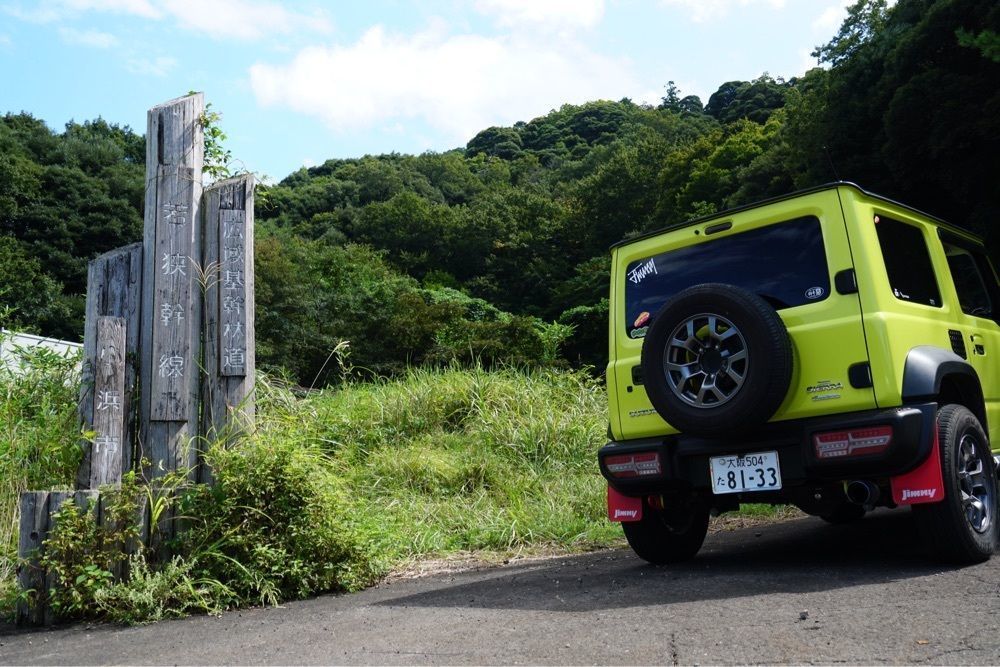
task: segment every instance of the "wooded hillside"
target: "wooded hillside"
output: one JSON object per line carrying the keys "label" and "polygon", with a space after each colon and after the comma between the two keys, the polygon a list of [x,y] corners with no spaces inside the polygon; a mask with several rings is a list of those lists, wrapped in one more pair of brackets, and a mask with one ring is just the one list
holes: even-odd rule
{"label": "wooded hillside", "polygon": [[[292,173],[258,199],[258,356],[263,366],[284,366],[299,383],[325,382],[346,369],[344,358],[327,359],[339,340],[351,340],[349,363],[376,373],[394,372],[409,364],[470,360],[586,364],[602,367],[606,360],[607,246],[621,238],[725,208],[833,180],[848,180],[982,233],[997,249],[1000,190],[1000,5],[979,0],[901,0],[890,9],[884,0],[859,0],[836,36],[814,53],[824,67],[787,81],[764,74],[753,81],[725,81],[705,103],[668,83],[659,106],[638,105],[627,99],[566,106],[530,121],[482,130],[462,149],[416,156],[396,154],[334,160]],[[131,130],[99,121],[69,124],[58,134],[27,113],[0,118],[0,302],[10,307],[3,324],[72,339],[80,336],[86,264],[95,254],[140,238],[144,139]]]}

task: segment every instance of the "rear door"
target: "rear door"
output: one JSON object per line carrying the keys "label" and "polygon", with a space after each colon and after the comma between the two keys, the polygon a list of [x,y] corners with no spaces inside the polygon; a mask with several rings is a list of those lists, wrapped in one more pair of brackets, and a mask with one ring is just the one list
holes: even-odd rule
{"label": "rear door", "polygon": [[1000,444],[1000,326],[996,321],[1000,314],[1000,284],[981,244],[942,229],[940,237],[959,305],[958,328],[964,339],[963,344],[965,355],[979,376],[984,394],[991,442]]}
{"label": "rear door", "polygon": [[[612,340],[617,341],[609,389],[616,393],[612,407],[621,417],[621,439],[662,435],[668,428],[649,403],[639,369],[643,339],[648,323],[669,297],[694,284],[729,283],[756,293],[773,305],[788,328],[794,348],[793,384],[772,421],[875,408],[874,393],[865,374],[868,355],[861,318],[861,309],[853,277],[853,260],[836,189],[831,189],[747,210],[643,240],[617,249]],[[857,366],[855,385],[851,381],[851,366]]]}

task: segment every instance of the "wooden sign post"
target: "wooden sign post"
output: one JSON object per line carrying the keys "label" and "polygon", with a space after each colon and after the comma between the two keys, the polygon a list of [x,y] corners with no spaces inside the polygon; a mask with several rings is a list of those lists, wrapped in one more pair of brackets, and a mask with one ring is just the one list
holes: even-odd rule
{"label": "wooden sign post", "polygon": [[[136,468],[135,453],[150,462],[143,475],[148,480],[187,469],[193,481],[211,481],[211,473],[200,462],[196,443],[225,443],[251,426],[254,415],[255,346],[254,342],[253,177],[249,174],[212,185],[202,205],[204,99],[197,93],[159,105],[148,112],[144,241],[102,255],[89,264],[83,371],[79,414],[86,430],[95,432],[94,439],[83,443],[83,459],[77,474],[78,489],[93,489],[106,484],[120,484],[123,472]],[[95,491],[28,491],[20,498],[19,579],[22,589],[39,592],[18,603],[18,623],[50,623],[55,619],[44,594],[55,582],[55,573],[41,571],[41,555],[56,512],[69,499],[94,514],[95,522],[111,522],[104,512],[105,500]],[[160,512],[155,526],[149,525],[153,513],[146,501],[138,513],[139,540],[149,548],[164,544],[176,527],[171,509]],[[139,544],[124,544],[125,553],[135,553]],[[115,577],[125,574],[116,564]]]}
{"label": "wooden sign post", "polygon": [[[89,263],[86,303],[86,314],[79,414],[85,431],[94,431],[96,373],[98,366],[98,321],[105,316],[122,318],[124,328],[124,384],[121,397],[121,412],[124,418],[121,445],[121,465],[117,475],[132,469],[137,436],[138,412],[135,396],[138,368],[143,248],[140,242],[101,255]],[[93,488],[91,465],[93,442],[89,440],[82,442],[83,455],[77,478],[77,489]]]}
{"label": "wooden sign post", "polygon": [[95,370],[93,427],[95,434],[93,442],[91,473],[89,488],[94,489],[107,484],[121,485],[123,446],[126,442],[124,430],[125,362],[125,319],[101,316],[97,323],[97,353]]}
{"label": "wooden sign post", "polygon": [[[204,382],[202,392],[202,428],[203,442],[209,443],[226,440],[247,427],[254,417],[253,389],[255,380],[253,235],[254,225],[254,209],[253,205],[254,177],[248,174],[214,184],[206,190],[203,209],[205,224],[204,262],[206,267],[218,267],[218,276],[208,282],[205,294],[204,351]],[[208,481],[208,471],[204,470],[202,481]]]}
{"label": "wooden sign post", "polygon": [[198,93],[156,106],[148,112],[142,311],[141,328],[140,380],[142,403],[140,414],[140,444],[143,457],[151,462],[148,477],[158,477],[180,469],[195,469],[197,460],[192,441],[197,435],[200,380],[199,355],[201,332],[202,292],[198,278],[201,274],[202,229],[200,216],[201,178],[203,163],[203,95]]}

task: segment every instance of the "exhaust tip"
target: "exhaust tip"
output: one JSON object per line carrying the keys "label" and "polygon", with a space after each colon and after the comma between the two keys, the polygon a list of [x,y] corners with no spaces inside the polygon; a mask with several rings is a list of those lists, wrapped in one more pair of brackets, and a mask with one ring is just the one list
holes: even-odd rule
{"label": "exhaust tip", "polygon": [[872,506],[879,500],[879,490],[878,486],[867,480],[853,480],[847,484],[846,490],[846,494],[849,501],[855,504],[865,506]]}

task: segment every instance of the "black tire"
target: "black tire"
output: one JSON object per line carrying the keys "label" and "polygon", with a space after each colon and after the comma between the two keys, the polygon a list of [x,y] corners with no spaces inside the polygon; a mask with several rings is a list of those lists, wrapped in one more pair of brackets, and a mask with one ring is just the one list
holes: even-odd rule
{"label": "black tire", "polygon": [[844,502],[836,506],[832,511],[819,515],[823,520],[832,524],[843,524],[855,522],[863,518],[866,512],[865,507],[845,500]]}
{"label": "black tire", "polygon": [[648,562],[657,565],[680,562],[693,558],[702,546],[706,535],[709,521],[709,509],[703,504],[695,501],[669,506],[663,509],[653,508],[644,499],[643,506],[643,518],[639,521],[622,523],[623,531],[630,546],[639,557]]}
{"label": "black tire", "polygon": [[743,432],[766,422],[782,403],[791,383],[793,361],[792,344],[786,328],[775,310],[761,297],[734,285],[707,283],[683,290],[670,298],[652,320],[643,344],[641,363],[646,391],[652,405],[663,419],[681,432],[704,437],[722,437],[737,431]]}
{"label": "black tire", "polygon": [[938,557],[945,561],[958,564],[978,563],[989,559],[995,548],[998,537],[997,508],[997,478],[988,438],[976,417],[965,406],[950,404],[940,409],[936,418],[945,494],[944,500],[938,503],[913,505],[913,514],[924,541]]}

